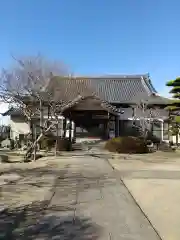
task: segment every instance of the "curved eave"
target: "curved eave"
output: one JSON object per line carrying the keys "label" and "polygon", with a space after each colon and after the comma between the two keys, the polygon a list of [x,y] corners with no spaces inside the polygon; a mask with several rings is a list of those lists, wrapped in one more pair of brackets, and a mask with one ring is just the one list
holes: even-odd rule
{"label": "curved eave", "polygon": [[149,74],[148,73],[145,79],[145,83],[146,81],[147,86],[151,92],[152,93],[158,94],[156,93],[158,93],[154,86],[152,82]]}
{"label": "curved eave", "polygon": [[115,106],[112,105],[108,103],[108,102],[101,99],[97,96],[95,95],[83,96],[79,95],[76,99],[73,100],[75,101],[70,102],[64,106],[61,110],[63,112],[67,111],[78,105],[81,101],[86,100],[88,98],[92,98],[100,101],[100,106],[105,110],[110,113],[114,114],[115,115],[123,114],[124,112],[120,109]]}

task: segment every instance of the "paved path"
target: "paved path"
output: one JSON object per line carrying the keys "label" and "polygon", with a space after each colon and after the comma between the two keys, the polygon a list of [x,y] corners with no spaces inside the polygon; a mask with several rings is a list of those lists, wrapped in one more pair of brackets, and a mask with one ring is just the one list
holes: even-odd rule
{"label": "paved path", "polygon": [[[46,167],[35,169],[30,173],[35,177],[35,172],[39,174],[39,184],[46,183],[42,188],[47,184],[45,173],[51,180],[54,176],[53,185],[46,199],[38,201],[38,194],[37,200],[24,206],[13,207],[1,214],[0,225],[0,233],[4,232],[0,237],[2,239],[30,239],[63,239],[86,240],[91,239],[116,240],[158,240],[159,238],[151,226],[134,201],[126,188],[122,183],[118,175],[116,175],[106,160],[102,157],[82,156],[60,158],[53,162],[49,163]],[[29,191],[32,189],[29,186]]]}
{"label": "paved path", "polygon": [[179,205],[180,201],[180,163],[179,156],[175,154],[170,156],[166,153],[159,153],[151,154],[147,156],[140,155],[142,156],[132,155],[127,159],[123,160],[121,156],[110,160],[111,164],[118,170],[122,180],[144,212],[155,228],[163,240],[170,240],[168,239],[179,240],[180,238],[180,209]]}

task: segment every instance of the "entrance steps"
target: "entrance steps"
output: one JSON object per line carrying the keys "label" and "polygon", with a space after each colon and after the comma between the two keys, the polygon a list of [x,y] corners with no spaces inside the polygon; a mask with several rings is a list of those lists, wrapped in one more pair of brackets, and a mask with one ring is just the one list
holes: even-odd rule
{"label": "entrance steps", "polygon": [[102,140],[98,138],[77,138],[76,141],[77,142],[73,144],[73,149],[76,150],[88,150],[90,149],[95,145],[101,142]]}

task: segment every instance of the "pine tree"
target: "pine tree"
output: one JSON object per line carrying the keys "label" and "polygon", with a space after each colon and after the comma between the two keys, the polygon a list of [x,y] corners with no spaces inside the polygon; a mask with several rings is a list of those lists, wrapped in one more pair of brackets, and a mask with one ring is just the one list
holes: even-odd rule
{"label": "pine tree", "polygon": [[172,94],[172,98],[174,99],[170,104],[168,107],[168,108],[170,111],[170,119],[171,130],[171,134],[176,136],[176,143],[178,143],[179,134],[180,130],[180,116],[177,116],[177,111],[179,111],[180,109],[180,77],[178,77],[174,80],[171,80],[166,83],[166,86],[172,87],[169,93]]}
{"label": "pine tree", "polygon": [[166,86],[172,87],[172,89],[170,91],[171,95],[172,93],[172,98],[174,98],[174,101],[171,102],[170,106],[169,106],[171,110],[179,110],[180,108],[180,77],[178,77],[174,80],[171,80],[167,82]]}

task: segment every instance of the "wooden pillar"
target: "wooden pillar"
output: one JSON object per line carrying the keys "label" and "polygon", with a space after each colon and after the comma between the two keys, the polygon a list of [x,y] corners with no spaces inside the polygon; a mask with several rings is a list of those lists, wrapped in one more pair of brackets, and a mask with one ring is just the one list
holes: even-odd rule
{"label": "wooden pillar", "polygon": [[48,104],[47,110],[48,118],[47,127],[49,127],[50,123],[49,121],[50,117],[50,106]]}
{"label": "wooden pillar", "polygon": [[69,124],[69,130],[68,128],[69,132],[69,141],[72,141],[72,120],[68,120],[70,121]]}
{"label": "wooden pillar", "polygon": [[161,143],[163,141],[164,129],[164,123],[163,125],[164,122],[161,118],[160,125],[160,135],[161,133],[160,138]]}
{"label": "wooden pillar", "polygon": [[105,135],[106,139],[109,139],[109,124],[110,118],[110,114],[108,111],[108,118],[105,125],[105,129],[106,137]]}
{"label": "wooden pillar", "polygon": [[113,138],[116,137],[116,116],[115,116],[111,114],[109,116],[109,138]]}
{"label": "wooden pillar", "polygon": [[109,127],[108,119],[106,122],[105,120],[103,126],[104,124],[103,129],[103,133],[104,131],[103,136],[103,137],[106,141],[109,137],[108,125]]}
{"label": "wooden pillar", "polygon": [[66,138],[66,125],[67,119],[65,117],[63,120],[63,136],[61,137]]}
{"label": "wooden pillar", "polygon": [[119,116],[117,116],[119,115],[115,116],[115,137],[119,137]]}
{"label": "wooden pillar", "polygon": [[136,117],[136,108],[134,107],[132,107],[132,118]]}
{"label": "wooden pillar", "polygon": [[77,142],[76,141],[76,123],[74,121],[73,124],[74,122],[73,126],[74,124],[73,135],[73,143]]}

